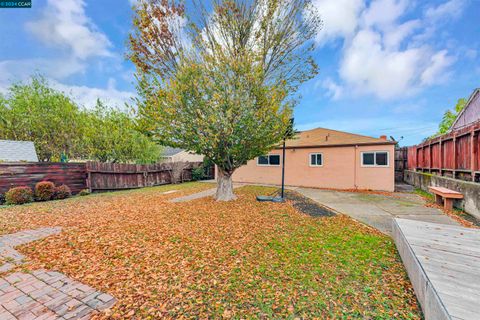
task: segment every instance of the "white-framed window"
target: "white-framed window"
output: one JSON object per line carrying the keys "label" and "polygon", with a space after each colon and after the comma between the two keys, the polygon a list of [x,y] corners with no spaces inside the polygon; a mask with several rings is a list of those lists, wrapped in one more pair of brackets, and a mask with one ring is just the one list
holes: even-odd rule
{"label": "white-framed window", "polygon": [[257,159],[257,165],[260,166],[279,166],[280,164],[280,155],[272,154],[273,155],[259,156]]}
{"label": "white-framed window", "polygon": [[309,156],[309,165],[313,167],[319,167],[323,166],[323,154],[321,153],[310,153]]}
{"label": "white-framed window", "polygon": [[389,152],[387,151],[373,151],[369,152],[361,152],[361,165],[364,167],[388,167],[389,165]]}

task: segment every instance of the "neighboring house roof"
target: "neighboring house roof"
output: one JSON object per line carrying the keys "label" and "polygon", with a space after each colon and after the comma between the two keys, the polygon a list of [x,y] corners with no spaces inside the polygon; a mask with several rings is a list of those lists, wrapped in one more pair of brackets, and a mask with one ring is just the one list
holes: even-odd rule
{"label": "neighboring house roof", "polygon": [[381,138],[377,138],[355,134],[324,128],[318,128],[300,132],[299,132],[294,139],[286,140],[286,147],[292,148],[299,147],[335,146],[354,145],[363,145],[386,144],[396,144],[396,141],[388,141],[385,137]]}
{"label": "neighboring house roof", "polygon": [[38,162],[38,157],[35,148],[34,143],[30,141],[18,141],[4,140],[0,140],[0,161],[12,162],[23,161],[34,162]]}
{"label": "neighboring house roof", "polygon": [[162,153],[162,156],[165,157],[171,157],[176,155],[186,150],[179,148],[165,147]]}
{"label": "neighboring house roof", "polygon": [[479,120],[480,120],[480,88],[476,88],[473,92],[469,98],[463,110],[459,114],[455,120],[449,130],[458,129],[464,127]]}

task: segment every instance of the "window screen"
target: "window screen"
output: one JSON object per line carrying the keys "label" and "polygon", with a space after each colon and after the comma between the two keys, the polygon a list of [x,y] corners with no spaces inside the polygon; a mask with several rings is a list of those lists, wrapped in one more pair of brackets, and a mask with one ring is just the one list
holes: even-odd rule
{"label": "window screen", "polygon": [[384,151],[380,151],[376,152],[366,152],[362,153],[362,165],[365,166],[388,166],[389,162],[388,157],[388,152]]}
{"label": "window screen", "polygon": [[388,165],[387,152],[376,152],[376,165],[379,166],[386,166]]}
{"label": "window screen", "polygon": [[280,165],[280,155],[268,155],[266,156],[262,156],[258,157],[257,164],[259,165],[263,165],[267,166],[269,165],[276,166]]}
{"label": "window screen", "polygon": [[363,160],[362,164],[365,165],[373,165],[375,164],[374,159],[374,153],[363,153]]}
{"label": "window screen", "polygon": [[263,165],[268,165],[269,163],[268,156],[261,156],[259,157],[258,158],[258,164]]}
{"label": "window screen", "polygon": [[269,164],[272,165],[280,165],[280,156],[278,155],[269,155]]}
{"label": "window screen", "polygon": [[316,153],[318,154],[311,154],[310,157],[310,165],[313,166],[322,166],[323,164],[323,157],[321,153]]}

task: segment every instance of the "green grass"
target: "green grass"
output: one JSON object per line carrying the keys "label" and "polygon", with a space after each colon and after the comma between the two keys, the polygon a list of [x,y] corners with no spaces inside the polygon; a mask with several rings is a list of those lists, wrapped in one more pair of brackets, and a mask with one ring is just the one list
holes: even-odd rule
{"label": "green grass", "polygon": [[432,202],[436,201],[435,200],[435,196],[434,195],[419,188],[415,188],[414,193],[427,199]]}
{"label": "green grass", "polygon": [[[255,308],[262,311],[256,315],[269,317],[280,313],[284,306],[292,305],[292,313],[288,318],[351,319],[355,318],[370,319],[415,319],[419,318],[415,300],[404,291],[409,284],[391,241],[385,237],[358,230],[352,225],[324,224],[319,221],[309,225],[299,227],[289,235],[272,239],[265,248],[259,249],[259,265],[254,269],[256,281],[245,282],[240,270],[237,277],[231,278],[232,286],[255,293],[252,303]],[[268,259],[261,259],[265,251],[269,251]],[[275,291],[276,288],[282,288],[282,295]],[[410,304],[410,306],[401,311],[405,306]]]}

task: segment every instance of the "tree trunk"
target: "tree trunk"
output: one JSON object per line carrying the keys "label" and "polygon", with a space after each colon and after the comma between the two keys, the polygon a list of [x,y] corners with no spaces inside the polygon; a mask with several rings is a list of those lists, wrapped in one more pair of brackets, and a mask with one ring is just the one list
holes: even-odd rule
{"label": "tree trunk", "polygon": [[217,188],[216,195],[215,197],[217,201],[229,201],[234,200],[237,198],[233,192],[232,173],[234,172],[226,172],[219,168],[218,169]]}

